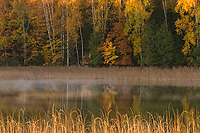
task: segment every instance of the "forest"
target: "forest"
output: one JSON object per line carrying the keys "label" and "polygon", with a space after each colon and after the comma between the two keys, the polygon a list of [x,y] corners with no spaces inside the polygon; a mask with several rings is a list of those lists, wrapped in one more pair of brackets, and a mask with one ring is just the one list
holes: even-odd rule
{"label": "forest", "polygon": [[200,36],[199,32],[200,28],[200,2],[197,0],[0,0],[0,66],[59,66],[63,65],[67,66],[74,65],[80,66],[87,65],[95,66],[104,65],[131,66],[159,66],[163,67],[180,66],[200,66],[200,51],[199,40]]}

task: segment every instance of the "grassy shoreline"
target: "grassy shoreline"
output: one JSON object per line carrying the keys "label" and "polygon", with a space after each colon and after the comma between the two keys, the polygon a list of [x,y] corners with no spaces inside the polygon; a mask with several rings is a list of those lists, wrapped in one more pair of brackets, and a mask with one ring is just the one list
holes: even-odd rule
{"label": "grassy shoreline", "polygon": [[159,82],[162,82],[162,84],[168,84],[168,82],[182,85],[184,81],[185,83],[183,84],[189,84],[193,86],[200,86],[200,69],[198,68],[194,68],[184,67],[168,69],[166,68],[160,68],[152,67],[154,68],[140,67],[116,67],[98,68],[82,67],[78,67],[72,66],[74,67],[1,67],[0,70],[0,80],[22,79],[53,79],[51,78],[60,79],[103,79],[101,80],[115,79],[131,81],[133,81],[137,84],[143,83],[148,85],[151,84],[158,84],[159,86]]}

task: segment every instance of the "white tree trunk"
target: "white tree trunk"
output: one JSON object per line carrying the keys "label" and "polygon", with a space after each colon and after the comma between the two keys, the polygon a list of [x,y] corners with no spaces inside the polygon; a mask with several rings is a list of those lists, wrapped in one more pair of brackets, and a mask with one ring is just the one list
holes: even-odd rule
{"label": "white tree trunk", "polygon": [[162,0],[163,7],[165,19],[166,26],[168,29],[168,25],[167,14],[167,4],[166,0]]}
{"label": "white tree trunk", "polygon": [[69,13],[68,4],[68,0],[67,0],[66,7],[66,21],[67,25],[66,23],[67,33],[67,66],[69,66]]}
{"label": "white tree trunk", "polygon": [[26,66],[26,41],[25,28],[24,16],[24,12],[22,8],[21,18],[22,20],[23,30],[24,44],[23,43],[24,47],[24,66]]}
{"label": "white tree trunk", "polygon": [[[56,55],[56,51],[55,48],[56,50],[55,41],[55,29],[54,16],[54,8],[53,10],[54,5],[53,0],[52,1],[51,12],[50,16],[53,16],[50,18],[52,18],[51,22],[53,35],[53,42],[54,48],[53,49],[54,53],[54,57]],[[53,60],[54,60],[54,59],[53,58]]]}
{"label": "white tree trunk", "polygon": [[96,25],[95,14],[95,9],[94,0],[92,0],[92,12],[93,24],[93,33],[95,30]]}
{"label": "white tree trunk", "polygon": [[107,23],[109,10],[111,8],[112,4],[111,2],[109,6],[107,1],[105,7],[105,9],[106,7],[105,12],[104,18],[105,16],[104,21],[104,25],[103,32],[104,36],[106,33]]}
{"label": "white tree trunk", "polygon": [[198,0],[196,0],[195,11],[196,25],[196,42],[198,47],[199,40],[199,36],[198,38],[199,34],[198,31],[199,33],[198,28],[198,10],[197,12],[198,4]]}
{"label": "white tree trunk", "polygon": [[24,44],[24,66],[28,65],[27,64],[27,59],[26,54],[27,56],[26,42],[26,35],[28,31],[31,20],[30,18],[28,24],[27,28],[25,28],[25,24],[24,15],[24,11],[22,8],[21,16],[23,28],[23,32],[24,42],[23,46]]}
{"label": "white tree trunk", "polygon": [[76,37],[76,49],[77,59],[77,63],[78,67],[80,65],[79,62],[80,62],[79,59],[79,55],[78,48],[77,35]]}
{"label": "white tree trunk", "polygon": [[48,13],[49,19],[51,26],[50,27],[50,31],[52,28],[53,38],[53,43],[51,47],[52,49],[52,54],[53,62],[55,63],[54,57],[55,55],[55,31],[54,22],[54,18],[53,11],[54,13],[53,8],[53,0],[52,0],[52,4],[50,6],[50,2],[49,4],[48,0],[46,0],[47,4]]}
{"label": "white tree trunk", "polygon": [[53,48],[51,38],[51,29],[49,21],[49,15],[47,9],[48,11],[46,3],[44,0],[42,0],[43,4],[43,8],[46,21],[46,25],[49,39],[49,42],[51,47],[52,53],[52,58],[54,53],[53,52]]}
{"label": "white tree trunk", "polygon": [[[84,66],[84,44],[83,40],[82,29],[79,17],[77,17],[78,25],[79,25],[80,36],[81,40],[82,52],[82,66]],[[77,16],[78,16],[78,14],[75,6],[74,5],[74,9],[75,11]]]}
{"label": "white tree trunk", "polygon": [[64,14],[65,16],[64,10],[64,6],[62,2],[62,6],[61,13],[62,11],[61,22],[61,56],[62,64],[64,64],[64,56],[65,58],[64,54],[65,56],[65,50],[64,52],[65,47],[64,43],[65,45],[64,41],[65,43],[64,29]]}
{"label": "white tree trunk", "polygon": [[120,0],[119,3],[119,14],[118,12],[119,16],[119,23],[121,20],[120,21],[121,17],[120,19],[122,5],[122,1]]}

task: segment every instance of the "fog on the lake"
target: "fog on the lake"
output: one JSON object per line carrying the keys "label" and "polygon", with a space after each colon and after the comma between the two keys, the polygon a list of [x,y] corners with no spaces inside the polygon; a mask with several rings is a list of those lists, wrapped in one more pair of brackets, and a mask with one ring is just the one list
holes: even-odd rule
{"label": "fog on the lake", "polygon": [[0,81],[0,110],[4,113],[11,113],[21,108],[25,109],[27,113],[34,114],[48,112],[53,105],[57,110],[61,109],[69,111],[72,109],[77,109],[90,111],[94,113],[100,110],[111,110],[118,111],[122,113],[127,113],[131,110],[136,113],[142,112],[143,113],[149,112],[162,114],[170,108],[182,110],[183,106],[183,99],[188,101],[190,104],[190,108],[200,109],[200,105],[198,101],[200,100],[200,87],[185,87],[163,86],[134,85],[133,81],[118,80],[84,79],[53,79],[33,80],[29,80],[22,79],[18,80],[6,80]]}

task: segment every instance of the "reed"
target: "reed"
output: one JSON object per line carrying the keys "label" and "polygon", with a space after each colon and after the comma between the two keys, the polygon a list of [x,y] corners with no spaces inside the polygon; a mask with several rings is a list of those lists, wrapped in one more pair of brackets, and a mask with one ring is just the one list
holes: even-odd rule
{"label": "reed", "polygon": [[159,68],[155,67],[151,68],[143,67],[115,67],[101,68],[79,67],[1,67],[0,70],[0,79],[4,80],[9,79],[16,79],[20,78],[31,79],[55,78],[62,78],[81,79],[85,79],[83,78],[90,79],[123,79],[144,80],[169,80],[174,81],[172,80],[181,81],[199,81],[200,79],[200,69],[198,68],[194,68],[184,67],[168,69],[169,68]]}
{"label": "reed", "polygon": [[[24,115],[24,111],[20,109],[17,120],[13,115],[3,116],[3,114],[0,115],[0,132],[8,132],[12,133],[17,132],[27,132],[34,133],[38,132],[47,133],[55,133],[60,132],[58,133],[71,132],[82,133],[86,132],[99,133],[109,133],[136,133],[140,132],[147,133],[172,133],[178,132],[176,133],[187,132],[200,132],[200,118],[198,114],[194,115],[195,114],[185,111],[181,113],[177,111],[167,111],[165,115],[161,116],[157,115],[155,116],[149,113],[148,112],[148,117],[143,117],[143,115],[138,115],[130,114],[132,115],[124,114],[120,114],[119,112],[115,112],[111,111],[105,112],[102,111],[101,115],[99,117],[95,117],[92,113],[85,115],[82,111],[78,110],[73,110],[67,113],[62,110],[57,110],[53,107],[51,112],[48,117],[28,117]],[[111,113],[115,113],[115,117],[111,117]]]}
{"label": "reed", "polygon": [[51,78],[60,79],[95,79],[108,80],[113,79],[130,81],[131,84],[137,85],[141,84],[146,85],[160,85],[187,86],[200,86],[200,70],[199,68],[187,67],[173,68],[169,69],[167,68],[149,67],[150,68],[144,67],[114,67],[100,68],[80,67],[76,67],[74,66],[70,67],[66,67],[62,66],[64,67],[1,67],[0,70],[0,80],[21,79],[53,79]]}

